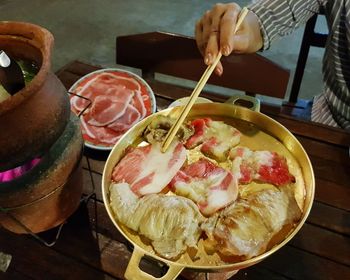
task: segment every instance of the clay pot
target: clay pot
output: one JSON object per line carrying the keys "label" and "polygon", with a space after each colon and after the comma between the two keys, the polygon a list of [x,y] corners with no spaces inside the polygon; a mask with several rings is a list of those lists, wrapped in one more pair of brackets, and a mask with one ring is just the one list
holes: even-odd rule
{"label": "clay pot", "polygon": [[31,231],[35,233],[47,230],[60,224],[68,218],[77,208],[80,202],[82,191],[82,172],[81,163],[83,144],[79,120],[73,113],[63,133],[35,167],[20,177],[6,183],[0,183],[0,211],[0,225],[9,230],[16,233],[28,233],[26,229],[15,221],[16,220],[26,227]]}
{"label": "clay pot", "polygon": [[50,71],[51,63],[51,51],[53,44],[53,36],[47,30],[33,24],[18,22],[11,22],[5,21],[0,23],[0,48],[13,57],[17,59],[29,60],[34,62],[40,67],[39,71],[32,81],[23,89],[11,97],[1,102],[0,103],[0,171],[4,171],[23,164],[30,159],[45,153],[62,133],[68,121],[70,112],[69,100],[64,87],[55,75]]}

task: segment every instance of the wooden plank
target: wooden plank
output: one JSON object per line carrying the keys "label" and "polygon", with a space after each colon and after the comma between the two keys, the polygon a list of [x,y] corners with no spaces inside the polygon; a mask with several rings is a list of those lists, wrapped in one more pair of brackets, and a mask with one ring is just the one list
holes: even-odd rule
{"label": "wooden plank", "polygon": [[60,69],[56,71],[56,74],[60,79],[60,75],[64,72],[69,72],[77,75],[81,77],[91,72],[101,69],[101,66],[96,65],[92,65],[87,63],[82,62],[82,61],[75,60],[67,64]]}
{"label": "wooden plank", "polygon": [[350,267],[350,238],[343,235],[332,232],[310,224],[305,223],[299,233],[291,240],[290,244],[298,248],[313,254],[332,260]]}
{"label": "wooden plank", "polygon": [[348,147],[350,142],[350,132],[344,130],[339,128],[330,127],[322,124],[296,119],[292,117],[284,115],[279,115],[272,112],[264,112],[269,115],[274,119],[279,122],[297,136],[301,136],[310,138],[322,142],[329,143],[342,146],[343,147]]}
{"label": "wooden plank", "polygon": [[350,176],[349,167],[341,163],[337,163],[331,160],[324,159],[317,156],[309,156],[310,160],[314,170],[315,178],[336,183],[338,185],[350,187]]}
{"label": "wooden plank", "polygon": [[[91,267],[77,260],[73,257],[68,257],[59,253],[53,249],[37,243],[34,239],[24,235],[18,235],[10,233],[4,230],[0,230],[0,238],[1,250],[13,256],[10,266],[15,268],[19,272],[24,275],[34,279],[48,279],[52,280],[69,279],[96,279],[116,279],[109,276],[109,275]],[[10,268],[5,275],[11,276],[10,274],[12,270]],[[74,242],[69,245],[73,247]],[[100,256],[96,253],[96,257]],[[92,244],[89,245],[93,248]]]}
{"label": "wooden plank", "polygon": [[285,276],[293,279],[324,280],[350,279],[350,267],[336,263],[330,260],[326,259],[287,245],[282,248],[271,256],[267,258],[258,265],[260,265],[266,268],[274,271],[278,271]]}
{"label": "wooden plank", "polygon": [[349,185],[342,185],[336,182],[333,182],[316,177],[315,198],[316,200],[335,207],[348,211],[350,211],[350,189]]}
{"label": "wooden plank", "polygon": [[333,161],[344,165],[350,167],[349,151],[348,147],[341,146],[332,144],[326,143],[305,137],[301,136],[297,136],[297,138],[309,156],[317,156],[324,159]]}
{"label": "wooden plank", "polygon": [[93,65],[89,64],[79,61],[75,61],[65,70],[78,75],[81,77],[87,74],[97,70],[100,70],[102,67],[98,65]]}
{"label": "wooden plank", "polygon": [[258,265],[253,266],[245,269],[240,270],[237,274],[230,278],[230,279],[235,280],[248,280],[254,279],[259,280],[264,279],[275,280],[290,279],[276,272],[271,271],[265,268],[258,264]]}
{"label": "wooden plank", "polygon": [[77,75],[70,72],[64,71],[58,76],[59,78],[62,82],[66,89],[69,90],[69,88],[81,77]]}
{"label": "wooden plank", "polygon": [[345,235],[350,236],[350,212],[340,209],[315,201],[312,208],[309,216],[307,220],[308,223],[319,226],[338,233]]}
{"label": "wooden plank", "polygon": [[[233,276],[228,279],[237,280],[259,280],[263,279],[276,280],[282,280],[291,279],[286,277],[285,277],[280,274],[276,272],[270,271],[267,269],[258,265],[253,266],[239,271]],[[191,271],[193,270],[186,270],[180,274],[179,280],[207,280],[208,278],[205,274],[206,273]],[[211,274],[210,273],[209,279],[214,279],[210,277],[214,277],[215,273]],[[218,279],[225,279],[223,278],[215,278]]]}
{"label": "wooden plank", "polygon": [[32,280],[33,278],[26,275],[18,271],[12,266],[5,272],[0,272],[0,279],[13,280]]}

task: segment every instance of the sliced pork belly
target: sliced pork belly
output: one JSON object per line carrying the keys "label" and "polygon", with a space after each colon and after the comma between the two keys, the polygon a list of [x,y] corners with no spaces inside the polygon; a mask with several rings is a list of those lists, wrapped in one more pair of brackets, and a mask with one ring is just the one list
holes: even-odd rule
{"label": "sliced pork belly", "polygon": [[140,118],[144,118],[145,117],[147,112],[146,107],[145,107],[143,98],[140,91],[135,91],[135,94],[132,100],[132,105],[139,111],[141,116]]}
{"label": "sliced pork belly", "polygon": [[178,172],[169,185],[172,191],[179,195],[187,197],[196,202],[202,214],[207,216],[211,215],[220,209],[226,206],[235,200],[238,194],[238,184],[232,173],[214,164],[206,159],[203,158],[198,161],[184,167]]}
{"label": "sliced pork belly", "polygon": [[125,155],[115,167],[112,174],[112,180],[116,182],[124,182],[129,184],[132,191],[139,196],[154,193],[158,193],[162,191],[176,174],[185,162],[187,153],[186,149],[181,143],[174,141],[167,151],[164,153],[161,152],[161,144],[157,143],[150,145],[134,148]]}
{"label": "sliced pork belly", "polygon": [[[125,101],[131,93],[133,96],[133,88],[137,88],[138,90],[141,88],[134,85],[135,82],[132,79],[119,77],[109,73],[101,73],[93,77],[80,87],[76,89],[75,93],[88,99],[92,102],[94,102],[95,98],[99,96],[112,96],[116,99],[121,101]],[[90,102],[86,100],[77,96],[73,96],[71,99],[71,104],[78,112],[82,111],[88,104]],[[131,80],[125,86],[122,82],[126,80]],[[126,86],[132,83],[132,87],[130,88]]]}
{"label": "sliced pork belly", "polygon": [[126,131],[134,125],[141,119],[141,115],[140,113],[134,106],[127,104],[124,114],[113,122],[114,123],[109,124],[108,127],[118,132],[124,132]]}
{"label": "sliced pork belly", "polygon": [[[81,87],[77,88],[76,92],[74,93],[80,96],[75,96],[75,95],[71,97],[70,102],[73,109],[78,113],[82,111],[84,109],[89,105],[89,103],[93,101],[95,97],[95,95],[92,89],[91,90],[91,85],[93,85],[98,78],[99,77],[94,77]],[[83,98],[79,97],[81,96],[85,97]]]}
{"label": "sliced pork belly", "polygon": [[98,143],[102,143],[112,145],[116,143],[122,135],[122,132],[117,132],[109,128],[89,125],[88,123],[91,118],[90,114],[88,113],[81,116],[80,121],[81,119],[81,125],[83,134],[83,138],[88,141],[94,143],[95,141]]}
{"label": "sliced pork belly", "polygon": [[289,171],[286,159],[275,152],[265,151],[252,151],[245,147],[235,147],[229,152],[229,157],[232,161],[232,173],[237,176],[241,184],[247,184],[254,180],[279,186],[289,184],[295,182],[295,178]]}
{"label": "sliced pork belly", "polygon": [[228,125],[221,121],[214,121],[209,118],[204,118],[202,119],[197,119],[193,120],[190,124],[194,129],[194,134],[186,143],[186,147],[190,149],[202,144],[201,149],[202,153],[218,161],[224,161],[227,159],[227,155],[230,149],[235,146],[240,142],[240,137],[241,133],[236,129],[232,126]]}
{"label": "sliced pork belly", "polygon": [[91,117],[92,117],[89,121],[89,125],[100,126],[105,126],[114,122],[125,114],[129,103],[133,96],[129,94],[127,98],[119,100],[120,99],[114,99],[104,95],[97,96],[94,101],[91,110]]}
{"label": "sliced pork belly", "polygon": [[208,237],[205,244],[209,250],[216,249],[214,250],[226,256],[241,256],[246,258],[250,258],[258,255],[266,251],[268,245],[272,238],[286,225],[291,225],[299,220],[301,216],[301,212],[294,197],[293,192],[289,189],[284,187],[282,191],[275,189],[262,190],[245,198],[239,198],[237,201],[208,219],[202,226],[202,228]]}
{"label": "sliced pork belly", "polygon": [[[87,133],[83,138],[94,145],[112,146],[119,139],[121,135],[147,115],[151,113],[151,108],[146,108],[144,100],[150,97],[143,95],[140,83],[135,79],[131,77],[125,77],[111,73],[105,72],[103,73],[98,73],[84,81],[76,88],[75,93],[90,100],[86,100],[76,96],[72,96],[70,100],[73,111],[78,114],[89,105],[91,100],[91,105],[89,109],[84,112],[84,123],[82,123],[83,131]],[[147,104],[151,103],[148,99]],[[97,128],[102,127],[106,129]]]}
{"label": "sliced pork belly", "polygon": [[154,249],[158,254],[168,259],[175,258],[181,254],[189,247],[197,247],[197,243],[201,233],[200,225],[204,220],[197,207],[192,201],[184,197],[172,196],[161,194],[154,194],[148,195],[138,198],[131,190],[127,183],[117,183],[110,186],[110,203],[117,220],[129,228],[150,239]]}

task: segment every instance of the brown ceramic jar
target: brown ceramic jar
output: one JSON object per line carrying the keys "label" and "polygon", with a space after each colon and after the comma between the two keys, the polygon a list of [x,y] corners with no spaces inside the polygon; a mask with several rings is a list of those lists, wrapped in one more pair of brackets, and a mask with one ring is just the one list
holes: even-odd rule
{"label": "brown ceramic jar", "polygon": [[11,97],[1,102],[0,103],[0,171],[7,170],[25,163],[29,159],[42,155],[46,152],[62,133],[68,121],[70,113],[70,109],[68,97],[65,88],[55,75],[50,70],[51,64],[50,60],[53,43],[53,36],[45,29],[29,23],[2,21],[0,24],[0,48],[13,57],[17,59],[32,61],[36,63],[39,67],[39,71],[31,82],[23,89]]}

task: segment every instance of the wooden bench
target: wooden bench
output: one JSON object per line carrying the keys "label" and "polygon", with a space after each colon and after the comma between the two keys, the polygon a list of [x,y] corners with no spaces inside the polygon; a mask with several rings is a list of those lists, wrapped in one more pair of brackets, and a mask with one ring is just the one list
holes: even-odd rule
{"label": "wooden bench", "polygon": [[[177,34],[160,32],[153,32],[140,34],[121,36],[116,37],[116,63],[118,64],[140,69],[143,76],[155,91],[160,90],[173,99],[178,90],[171,84],[171,92],[166,92],[170,89],[166,83],[162,83],[156,79],[156,73],[163,74],[192,81],[197,82],[205,70],[206,66],[193,38]],[[283,100],[286,95],[290,72],[286,69],[272,61],[258,54],[235,54],[228,57],[223,57],[221,61],[225,70],[221,77],[213,74],[207,84],[219,86],[232,90],[238,90],[244,92],[249,95],[260,95],[278,98]],[[296,103],[292,102],[283,102],[280,106],[266,103],[261,106],[267,106],[278,112],[288,115],[305,118],[306,102],[300,101]],[[216,96],[220,102],[229,97],[227,96],[209,92],[210,96]],[[205,89],[201,95],[205,97],[209,94]],[[182,87],[178,86],[180,92],[184,92]],[[192,92],[189,90],[187,96]]]}

